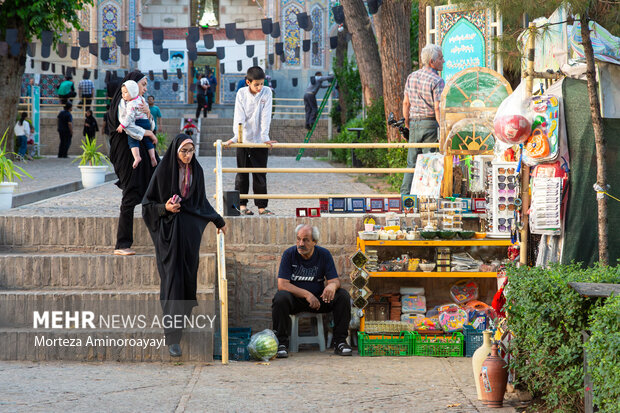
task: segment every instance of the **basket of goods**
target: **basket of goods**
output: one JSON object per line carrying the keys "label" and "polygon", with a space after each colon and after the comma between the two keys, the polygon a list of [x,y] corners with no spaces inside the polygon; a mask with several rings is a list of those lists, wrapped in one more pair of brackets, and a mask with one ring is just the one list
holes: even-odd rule
{"label": "basket of goods", "polygon": [[413,344],[412,333],[408,331],[404,331],[393,334],[370,334],[363,332],[358,332],[358,351],[361,356],[365,357],[370,356],[409,356],[413,355]]}
{"label": "basket of goods", "polygon": [[463,353],[464,335],[458,332],[443,335],[422,333],[416,332],[414,338],[414,355],[419,356],[444,357],[462,357]]}

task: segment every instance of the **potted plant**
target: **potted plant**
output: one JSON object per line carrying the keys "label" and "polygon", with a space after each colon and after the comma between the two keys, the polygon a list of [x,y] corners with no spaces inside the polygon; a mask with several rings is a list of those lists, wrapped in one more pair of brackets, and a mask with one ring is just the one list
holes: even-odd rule
{"label": "potted plant", "polygon": [[17,185],[14,181],[17,179],[21,182],[23,175],[32,178],[24,169],[16,165],[12,160],[9,155],[16,155],[12,152],[7,152],[6,147],[7,143],[8,127],[0,141],[0,210],[9,209],[12,207],[12,199],[14,190]]}
{"label": "potted plant", "polygon": [[99,148],[103,145],[97,145],[96,138],[91,140],[86,136],[81,142],[82,154],[76,158],[73,162],[80,160],[79,166],[81,173],[83,188],[90,188],[105,183],[105,176],[110,162],[108,157],[99,151]]}

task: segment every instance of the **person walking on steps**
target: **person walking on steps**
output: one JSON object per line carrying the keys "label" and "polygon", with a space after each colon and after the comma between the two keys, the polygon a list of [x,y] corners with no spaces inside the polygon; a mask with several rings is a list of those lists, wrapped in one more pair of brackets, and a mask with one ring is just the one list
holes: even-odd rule
{"label": "person walking on steps", "polygon": [[207,118],[208,109],[206,97],[207,90],[209,89],[209,84],[208,80],[204,74],[198,74],[197,95],[197,103],[196,116],[197,120],[200,116],[200,112],[204,112],[204,117]]}
{"label": "person walking on steps", "polygon": [[305,92],[304,97],[305,115],[306,113],[305,125],[306,129],[310,130],[315,122],[318,112],[318,108],[316,96],[320,88],[328,87],[327,85],[323,86],[323,82],[327,81],[332,82],[335,76],[322,76],[322,72],[318,71],[313,78],[314,82],[311,80]]}

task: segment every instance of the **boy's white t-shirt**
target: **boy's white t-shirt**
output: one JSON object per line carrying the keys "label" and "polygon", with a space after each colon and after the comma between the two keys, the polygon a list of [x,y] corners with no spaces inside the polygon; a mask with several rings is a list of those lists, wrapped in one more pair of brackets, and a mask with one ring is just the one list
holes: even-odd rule
{"label": "boy's white t-shirt", "polygon": [[238,90],[236,97],[233,127],[233,142],[237,142],[238,138],[238,125],[240,122],[243,126],[243,141],[247,143],[263,143],[270,140],[269,134],[272,112],[272,89],[265,85],[257,95],[252,94],[249,87],[245,87]]}

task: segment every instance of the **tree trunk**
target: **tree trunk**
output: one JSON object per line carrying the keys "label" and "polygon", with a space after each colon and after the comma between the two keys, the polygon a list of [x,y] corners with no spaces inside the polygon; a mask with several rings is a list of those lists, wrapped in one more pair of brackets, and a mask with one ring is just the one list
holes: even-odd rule
{"label": "tree trunk", "polygon": [[[600,105],[597,92],[598,88],[595,72],[594,54],[589,29],[589,19],[582,15],[581,26],[582,43],[584,48],[584,54],[586,58],[587,69],[586,73],[587,77],[587,86],[590,103],[591,115],[595,139],[597,167],[597,183],[599,190],[607,191],[606,176],[606,162],[605,157],[606,149]],[[598,216],[599,258],[599,262],[606,267],[609,263],[608,246],[608,229],[607,206],[607,199],[605,195],[597,192]]]}
{"label": "tree trunk", "polygon": [[[400,119],[402,115],[402,105],[404,88],[407,76],[411,71],[410,30],[411,0],[385,0],[381,6],[379,31],[381,35],[379,48],[381,57],[383,80],[383,91],[386,120],[392,111],[396,119]],[[388,142],[399,142],[399,133],[397,129],[389,127],[387,131]]]}
{"label": "tree trunk", "polygon": [[8,128],[7,137],[7,151],[14,151],[15,137],[13,131],[13,127],[17,120],[17,108],[21,91],[21,82],[25,67],[27,49],[28,45],[25,39],[24,25],[18,25],[18,35],[17,40],[21,46],[18,56],[12,56],[10,52],[6,56],[0,57],[0,84],[3,85],[0,89],[0,139]]}
{"label": "tree trunk", "polygon": [[421,50],[425,47],[426,43],[426,14],[427,0],[420,0],[418,4],[419,15],[418,30],[418,54],[417,59],[419,67],[421,67]]}
{"label": "tree trunk", "polygon": [[[347,55],[348,47],[348,43],[347,38],[348,32],[346,24],[343,24],[344,29],[342,32],[338,32],[338,45],[336,49],[336,58],[335,63],[337,67],[343,67],[345,58]],[[338,93],[339,105],[341,110],[340,117],[341,123],[344,127],[347,121],[347,99],[348,91],[346,87],[338,87]]]}
{"label": "tree trunk", "polygon": [[381,66],[379,53],[376,41],[366,9],[362,0],[342,0],[341,4],[343,7],[347,26],[349,31],[352,35],[352,43],[355,54],[361,82],[364,102],[368,106],[383,94]]}

